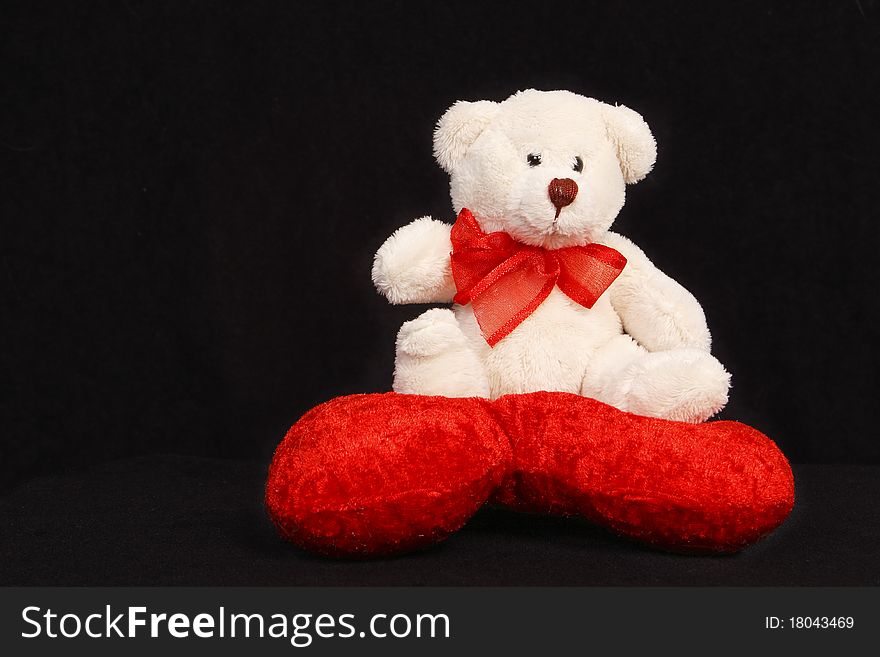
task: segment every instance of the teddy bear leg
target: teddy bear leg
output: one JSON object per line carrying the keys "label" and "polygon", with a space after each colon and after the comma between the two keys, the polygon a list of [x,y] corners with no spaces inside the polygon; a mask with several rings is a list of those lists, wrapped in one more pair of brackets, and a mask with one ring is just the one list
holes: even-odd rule
{"label": "teddy bear leg", "polygon": [[650,353],[626,335],[621,335],[598,351],[584,379],[582,394],[603,401],[623,410],[641,415],[695,423],[704,421],[719,412],[727,402],[731,377],[712,355],[697,349],[676,349]]}
{"label": "teddy bear leg", "polygon": [[484,367],[463,333],[453,312],[448,309],[430,309],[415,319],[403,324],[397,336],[393,390],[398,393],[458,397],[489,397],[489,382]]}

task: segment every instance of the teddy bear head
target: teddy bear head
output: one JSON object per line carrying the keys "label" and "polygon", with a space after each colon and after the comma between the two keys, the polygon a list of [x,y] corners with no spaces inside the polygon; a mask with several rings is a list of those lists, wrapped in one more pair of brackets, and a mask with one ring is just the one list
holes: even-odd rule
{"label": "teddy bear head", "polygon": [[569,92],[528,90],[517,93],[503,101],[456,102],[439,120],[434,136],[434,153],[438,163],[451,175],[451,196],[456,212],[469,208],[485,232],[504,231],[523,243],[552,249],[597,242],[613,223],[625,200],[625,184],[640,181],[651,170],[656,158],[656,145],[649,128],[639,114],[624,106],[614,106]]}

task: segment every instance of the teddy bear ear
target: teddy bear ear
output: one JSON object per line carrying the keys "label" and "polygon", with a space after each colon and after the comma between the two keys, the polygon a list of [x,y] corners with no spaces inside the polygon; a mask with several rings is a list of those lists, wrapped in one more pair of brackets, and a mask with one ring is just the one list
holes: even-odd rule
{"label": "teddy bear ear", "polygon": [[602,110],[608,137],[616,149],[620,167],[626,183],[634,183],[643,179],[651,170],[656,160],[656,143],[649,127],[640,114],[623,105],[614,106],[603,104]]}
{"label": "teddy bear ear", "polygon": [[479,101],[473,102],[459,101],[449,108],[438,121],[434,134],[434,155],[437,161],[446,172],[450,173],[464,156],[468,149],[476,140],[498,111],[498,103],[490,101]]}

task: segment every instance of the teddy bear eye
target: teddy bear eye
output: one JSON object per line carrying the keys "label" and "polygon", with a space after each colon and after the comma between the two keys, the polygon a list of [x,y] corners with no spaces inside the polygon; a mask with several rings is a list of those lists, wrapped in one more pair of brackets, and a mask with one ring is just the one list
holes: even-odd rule
{"label": "teddy bear eye", "polygon": [[574,160],[573,169],[576,172],[582,172],[583,170],[583,162],[581,157],[580,156],[576,156]]}
{"label": "teddy bear eye", "polygon": [[530,167],[535,167],[541,164],[541,155],[532,153],[527,156],[527,161]]}

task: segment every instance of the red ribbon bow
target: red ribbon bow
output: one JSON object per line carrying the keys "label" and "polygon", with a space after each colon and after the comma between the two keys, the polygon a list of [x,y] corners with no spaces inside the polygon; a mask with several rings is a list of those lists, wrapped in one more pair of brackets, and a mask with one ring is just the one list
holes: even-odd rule
{"label": "red ribbon bow", "polygon": [[453,251],[451,257],[452,272],[457,291],[453,302],[463,305],[470,302],[482,332],[489,345],[494,346],[536,310],[556,285],[570,298],[586,308],[591,308],[624,268],[627,259],[616,250],[598,243],[552,250],[521,244],[504,232],[484,233],[470,211],[465,208],[460,212],[451,232]]}

